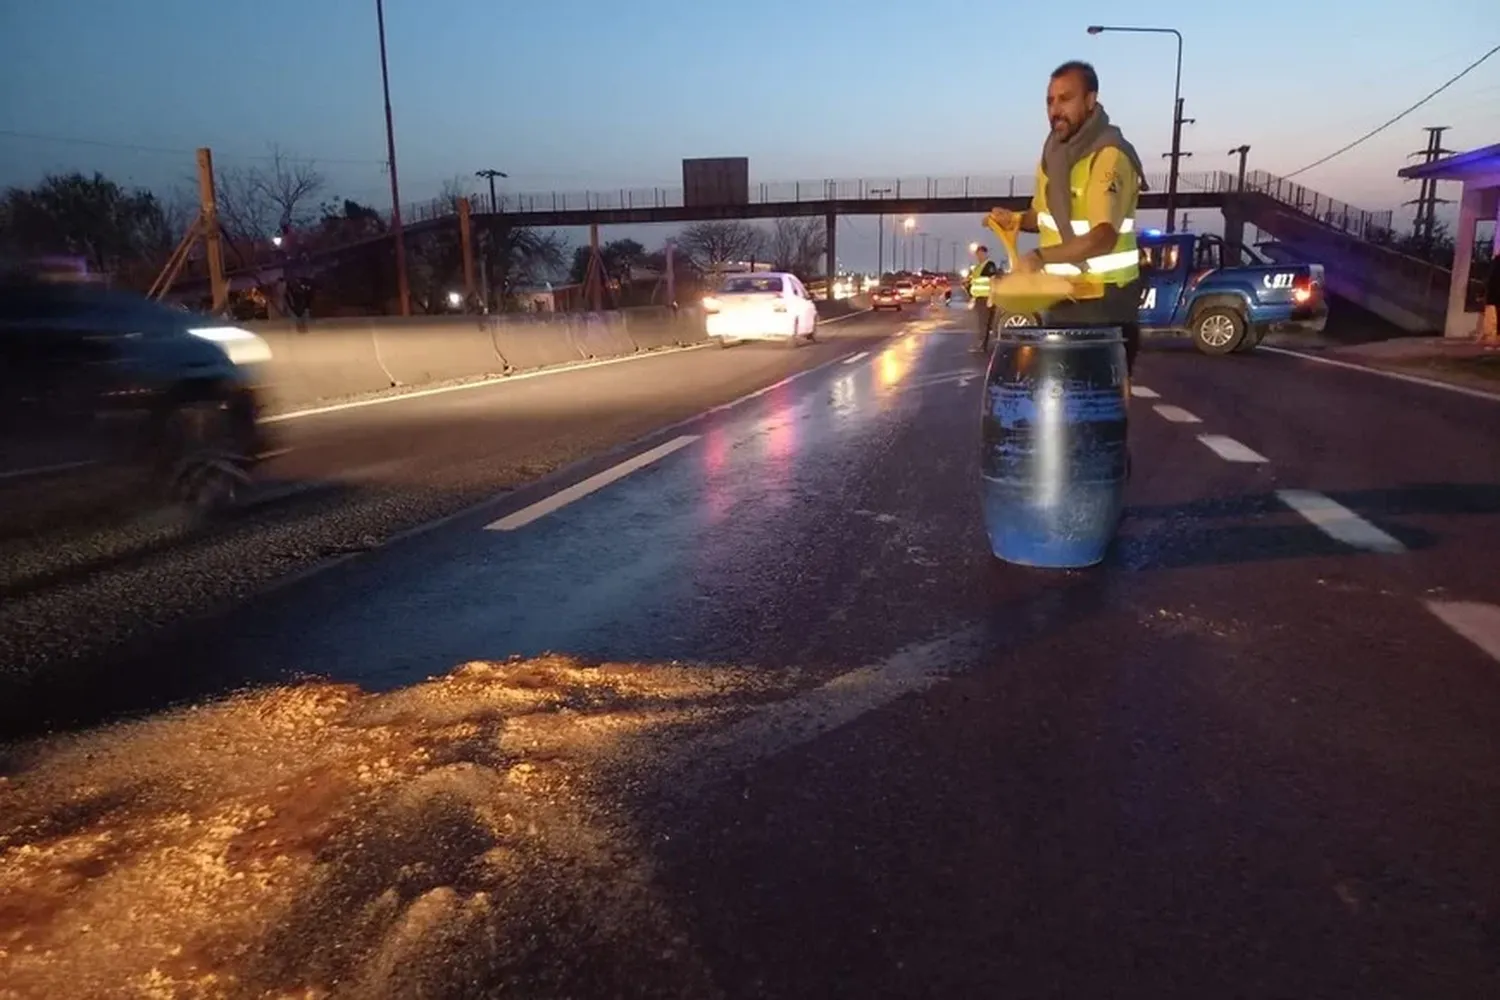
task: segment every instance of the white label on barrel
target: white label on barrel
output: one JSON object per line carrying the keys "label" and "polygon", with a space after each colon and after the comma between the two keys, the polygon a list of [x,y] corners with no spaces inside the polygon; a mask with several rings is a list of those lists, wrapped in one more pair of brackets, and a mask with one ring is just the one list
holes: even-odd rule
{"label": "white label on barrel", "polygon": [[1141,309],[1151,309],[1155,307],[1157,291],[1154,286],[1148,286],[1144,292],[1140,306]]}

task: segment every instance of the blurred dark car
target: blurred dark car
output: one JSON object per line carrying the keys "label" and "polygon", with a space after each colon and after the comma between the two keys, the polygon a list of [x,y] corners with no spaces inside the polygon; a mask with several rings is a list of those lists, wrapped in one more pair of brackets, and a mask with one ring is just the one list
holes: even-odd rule
{"label": "blurred dark car", "polygon": [[259,422],[260,392],[271,349],[258,336],[220,321],[90,283],[51,281],[23,271],[0,271],[0,528],[0,535],[24,534],[89,515],[117,518],[129,512],[170,510],[195,523],[234,504],[266,444]]}
{"label": "blurred dark car", "polygon": [[895,286],[884,285],[877,288],[871,295],[872,310],[877,310],[889,308],[900,312],[903,300]]}

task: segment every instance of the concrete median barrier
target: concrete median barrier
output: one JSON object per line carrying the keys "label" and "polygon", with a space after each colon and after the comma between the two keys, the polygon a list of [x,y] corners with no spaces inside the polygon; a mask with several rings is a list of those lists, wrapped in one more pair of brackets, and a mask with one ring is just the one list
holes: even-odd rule
{"label": "concrete median barrier", "polygon": [[374,337],[380,363],[399,385],[411,386],[466,377],[504,374],[507,363],[496,350],[487,317],[460,317],[457,322],[406,321],[398,320],[381,323],[374,327]]}
{"label": "concrete median barrier", "polygon": [[374,326],[369,320],[331,320],[313,323],[277,322],[249,324],[250,328],[268,342],[272,352],[269,372],[271,401],[280,408],[307,405],[320,400],[377,391],[391,387],[395,382],[394,376],[381,365],[376,345]]}
{"label": "concrete median barrier", "polygon": [[636,353],[636,346],[629,335],[623,315],[617,312],[582,314],[571,318],[570,331],[575,345],[584,361],[620,357]]}
{"label": "concrete median barrier", "polygon": [[705,323],[701,308],[681,308],[677,310],[662,306],[658,307],[642,307],[623,310],[627,331],[636,349],[646,351],[698,344],[706,341]]}
{"label": "concrete median barrier", "polygon": [[512,371],[518,372],[578,362],[585,359],[572,334],[570,315],[553,313],[549,314],[500,315],[492,317],[490,330],[494,347]]}
{"label": "concrete median barrier", "polygon": [[467,316],[393,317],[254,322],[244,325],[267,341],[272,351],[269,393],[275,409],[295,408],[401,386],[411,387],[457,379],[515,373],[698,343],[705,339],[699,310],[648,307],[591,314],[534,313]]}

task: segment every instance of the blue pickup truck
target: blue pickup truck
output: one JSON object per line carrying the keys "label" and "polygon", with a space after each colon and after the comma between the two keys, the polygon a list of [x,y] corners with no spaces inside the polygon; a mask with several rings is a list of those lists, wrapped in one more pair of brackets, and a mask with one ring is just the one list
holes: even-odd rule
{"label": "blue pickup truck", "polygon": [[[1327,323],[1327,305],[1322,264],[1271,263],[1248,247],[1236,247],[1213,234],[1169,233],[1147,230],[1138,239],[1146,284],[1138,315],[1143,331],[1187,334],[1202,353],[1217,355],[1253,350],[1270,331],[1319,333]],[[1037,317],[1012,314],[1001,317],[1002,326],[1036,325]]]}

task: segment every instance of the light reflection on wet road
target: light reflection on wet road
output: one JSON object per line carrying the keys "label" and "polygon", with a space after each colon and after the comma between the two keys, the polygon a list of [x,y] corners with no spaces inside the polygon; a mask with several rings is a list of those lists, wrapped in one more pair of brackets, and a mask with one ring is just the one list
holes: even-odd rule
{"label": "light reflection on wet road", "polygon": [[[515,532],[465,531],[394,569],[363,577],[331,606],[319,602],[317,619],[274,630],[254,644],[253,659],[379,687],[411,682],[459,661],[556,650],[576,655],[650,660],[705,659],[705,651],[756,660],[758,634],[778,623],[782,597],[806,567],[804,539],[820,535],[858,543],[847,534],[869,520],[855,515],[872,457],[885,455],[924,398],[900,391],[906,379],[955,368],[950,336],[918,334],[897,338],[860,364],[835,367],[774,389],[745,406],[710,418],[696,442]],[[976,412],[977,384],[963,391],[946,382],[933,389],[945,410]],[[714,623],[726,612],[762,619],[751,636],[727,636]]]}

